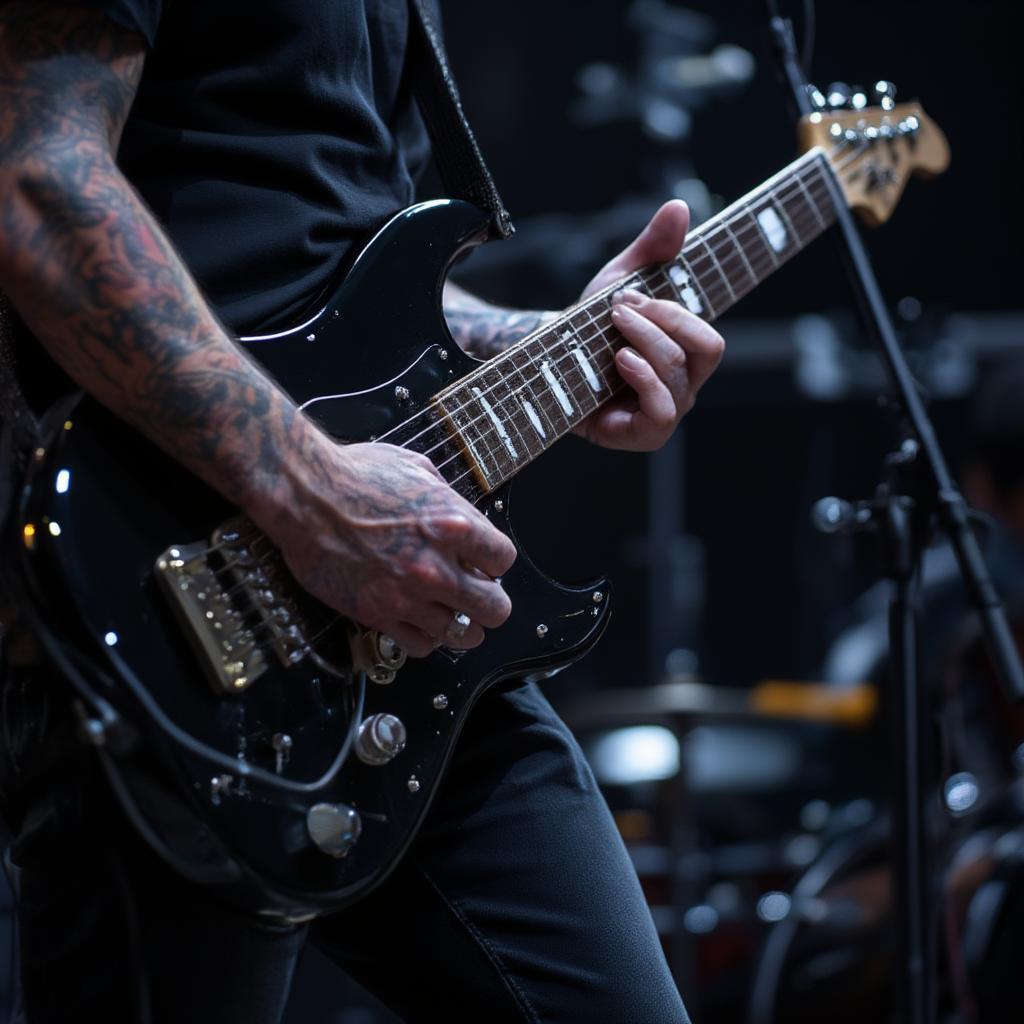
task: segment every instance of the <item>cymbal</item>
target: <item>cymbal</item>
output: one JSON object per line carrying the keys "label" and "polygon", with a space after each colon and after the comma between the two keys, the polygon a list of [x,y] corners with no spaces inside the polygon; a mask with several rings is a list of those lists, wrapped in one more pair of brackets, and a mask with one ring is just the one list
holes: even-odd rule
{"label": "cymbal", "polygon": [[559,705],[560,713],[571,728],[582,731],[663,721],[675,728],[699,722],[760,722],[784,720],[809,721],[856,728],[865,726],[874,718],[878,702],[877,689],[867,684],[841,687],[818,683],[766,680],[751,688],[715,686],[687,679],[673,679],[650,687],[635,687],[598,691]]}

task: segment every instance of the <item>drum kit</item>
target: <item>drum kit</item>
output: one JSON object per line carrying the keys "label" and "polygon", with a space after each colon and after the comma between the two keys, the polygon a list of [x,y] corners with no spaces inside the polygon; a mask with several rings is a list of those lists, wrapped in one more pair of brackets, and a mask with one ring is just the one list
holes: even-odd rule
{"label": "drum kit", "polygon": [[[883,665],[859,686],[766,681],[752,688],[725,688],[678,676],[653,686],[608,690],[562,705],[560,710],[581,741],[637,868],[672,967],[693,1013],[701,1019],[754,1024],[817,1022],[827,1013],[831,1024],[889,1019],[897,982],[886,733],[889,726]],[[930,800],[926,818],[938,941],[938,1018],[970,1024],[1019,1020],[1024,1001],[1024,975],[1014,967],[1024,932],[1024,714],[1001,696],[979,640],[956,646],[933,674]]]}

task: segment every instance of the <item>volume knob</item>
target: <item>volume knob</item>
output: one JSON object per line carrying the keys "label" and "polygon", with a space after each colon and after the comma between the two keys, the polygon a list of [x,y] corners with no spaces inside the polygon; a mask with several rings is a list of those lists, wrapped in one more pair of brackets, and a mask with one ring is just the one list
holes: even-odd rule
{"label": "volume knob", "polygon": [[404,749],[407,741],[407,731],[400,719],[393,715],[385,713],[378,713],[366,719],[361,723],[355,746],[355,751],[360,760],[369,765],[379,766],[388,763]]}

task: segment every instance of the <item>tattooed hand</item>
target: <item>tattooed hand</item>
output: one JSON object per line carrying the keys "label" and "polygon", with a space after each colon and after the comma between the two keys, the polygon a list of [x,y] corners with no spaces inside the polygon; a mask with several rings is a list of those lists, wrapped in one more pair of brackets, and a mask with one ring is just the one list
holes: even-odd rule
{"label": "tattooed hand", "polygon": [[[603,447],[641,451],[656,450],[667,441],[683,416],[692,408],[698,391],[717,366],[724,351],[724,340],[711,326],[673,301],[652,299],[634,291],[621,294],[612,313],[613,323],[629,344],[619,349],[615,357],[616,370],[633,393],[604,404],[574,429],[576,433]],[[600,271],[583,293],[584,299],[647,264],[667,261],[680,253],[689,223],[689,212],[681,201],[664,204],[636,240]]]}
{"label": "tattooed hand", "polygon": [[0,282],[37,338],[77,383],[140,430],[249,515],[281,549],[297,579],[325,602],[362,623],[388,632],[413,655],[428,654],[458,609],[475,619],[458,646],[471,647],[509,615],[509,600],[491,578],[505,572],[515,556],[514,546],[444,482],[424,457],[384,445],[341,447],[316,428],[222,329],[163,231],[117,168],[114,152],[144,67],[145,42],[87,6],[15,2],[0,4]]}
{"label": "tattooed hand", "polygon": [[[324,438],[325,444],[313,458],[293,466],[293,501],[249,512],[279,548],[297,581],[322,601],[358,622],[392,636],[411,656],[425,657],[441,639],[446,645],[470,649],[483,641],[483,627],[497,627],[507,619],[512,605],[495,578],[508,571],[517,553],[511,541],[450,487],[425,456],[386,444],[358,444],[341,447]],[[444,635],[456,608],[473,619],[464,636],[456,642]]]}

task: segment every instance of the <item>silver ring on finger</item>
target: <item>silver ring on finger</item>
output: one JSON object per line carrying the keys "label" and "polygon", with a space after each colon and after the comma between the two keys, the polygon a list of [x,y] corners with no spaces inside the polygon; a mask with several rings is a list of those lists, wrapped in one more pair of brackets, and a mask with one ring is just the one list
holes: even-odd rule
{"label": "silver ring on finger", "polygon": [[461,640],[464,636],[472,621],[470,617],[463,612],[459,611],[455,611],[451,621],[446,628],[445,635],[450,639],[456,641]]}

